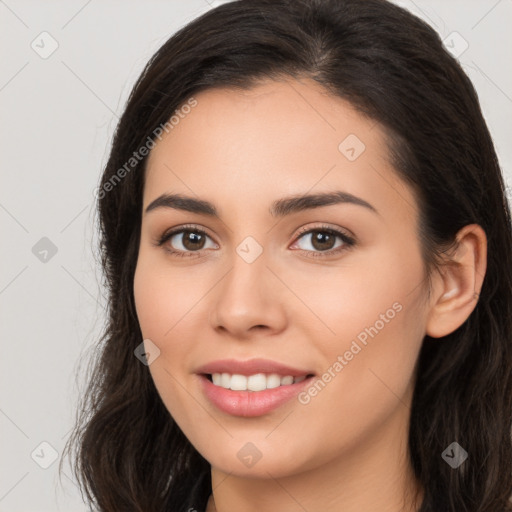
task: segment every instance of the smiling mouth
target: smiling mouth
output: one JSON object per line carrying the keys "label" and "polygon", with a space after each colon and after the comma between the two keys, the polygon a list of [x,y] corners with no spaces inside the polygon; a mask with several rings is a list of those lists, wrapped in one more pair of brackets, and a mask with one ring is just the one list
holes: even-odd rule
{"label": "smiling mouth", "polygon": [[287,386],[301,382],[314,376],[313,374],[307,374],[300,376],[282,375],[275,373],[259,373],[251,375],[234,374],[226,373],[215,373],[211,374],[200,374],[218,387],[235,391],[248,391],[255,392],[278,388],[283,386]]}

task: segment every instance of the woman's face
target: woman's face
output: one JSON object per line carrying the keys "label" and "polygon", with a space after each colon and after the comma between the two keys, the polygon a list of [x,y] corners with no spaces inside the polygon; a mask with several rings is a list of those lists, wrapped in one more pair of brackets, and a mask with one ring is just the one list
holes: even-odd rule
{"label": "woman's face", "polygon": [[[367,457],[383,440],[398,448],[406,439],[415,364],[425,332],[428,314],[424,268],[419,249],[417,203],[411,191],[399,180],[390,163],[381,127],[355,112],[345,101],[328,95],[316,82],[291,80],[280,82],[268,81],[244,93],[230,89],[207,90],[195,96],[196,106],[182,110],[177,124],[156,144],[147,161],[140,248],[134,283],[137,314],[151,363],[149,369],[163,403],[192,444],[215,467],[227,473],[260,477],[291,475],[339,460],[356,463],[363,452]],[[172,198],[175,194],[189,199],[179,202]],[[215,385],[204,374],[215,373]],[[220,360],[215,368],[203,368]]]}

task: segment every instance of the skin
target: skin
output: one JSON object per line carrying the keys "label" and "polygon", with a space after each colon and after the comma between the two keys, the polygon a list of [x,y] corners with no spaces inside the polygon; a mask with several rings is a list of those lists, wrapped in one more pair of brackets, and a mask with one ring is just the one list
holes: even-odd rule
{"label": "skin", "polygon": [[[159,347],[160,355],[148,366],[162,401],[192,444],[211,463],[213,495],[208,502],[208,512],[275,510],[286,512],[312,510],[355,512],[417,511],[419,502],[403,498],[423,491],[408,462],[407,439],[415,365],[425,334],[439,338],[457,329],[474,309],[486,267],[486,237],[479,225],[466,226],[458,233],[459,247],[451,256],[455,263],[432,276],[432,291],[429,299],[418,237],[418,213],[415,195],[398,177],[389,162],[385,134],[380,125],[359,115],[346,101],[330,95],[314,81],[289,79],[262,82],[247,92],[224,88],[206,90],[195,96],[198,105],[155,145],[148,158],[142,210],[163,193],[178,193],[214,202],[219,214],[218,218],[162,207],[143,214],[140,248],[134,283],[136,307],[143,336]],[[220,412],[203,394],[195,370],[207,362],[227,358],[246,360],[261,356],[322,375],[346,352],[361,331],[375,324],[397,302],[401,308],[307,405],[294,399],[266,415],[247,419]],[[378,212],[348,203],[318,207],[277,219],[268,213],[272,202],[284,196],[343,190],[368,201]],[[166,230],[192,223],[208,232],[204,247],[189,257],[176,257],[154,243]],[[355,237],[356,245],[329,257],[328,250],[313,244],[311,234],[297,238],[300,227],[321,229],[324,224]],[[337,147],[351,133],[365,144],[365,150],[352,162]],[[264,252],[250,264],[235,250],[248,235],[255,239]],[[245,467],[236,454],[249,441],[263,454],[253,467]],[[172,248],[186,252],[182,235],[173,236]]]}

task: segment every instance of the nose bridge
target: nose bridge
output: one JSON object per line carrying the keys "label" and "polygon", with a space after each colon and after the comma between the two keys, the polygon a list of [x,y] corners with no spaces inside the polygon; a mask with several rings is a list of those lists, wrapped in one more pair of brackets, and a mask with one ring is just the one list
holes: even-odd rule
{"label": "nose bridge", "polygon": [[221,325],[239,336],[245,331],[256,325],[276,328],[282,323],[284,316],[278,296],[279,291],[274,288],[275,278],[266,266],[270,264],[267,252],[253,237],[247,237],[236,248],[230,263],[230,269],[221,282],[217,292],[213,306],[215,322],[217,326]]}
{"label": "nose bridge", "polygon": [[[235,252],[231,260],[231,269],[225,279],[223,287],[221,299],[236,300],[243,310],[243,304],[256,302],[263,299],[262,293],[262,289],[268,285],[267,267],[268,261],[267,255],[262,246],[251,237],[246,237],[252,240],[245,239],[235,248]],[[252,303],[252,308],[256,305]]]}

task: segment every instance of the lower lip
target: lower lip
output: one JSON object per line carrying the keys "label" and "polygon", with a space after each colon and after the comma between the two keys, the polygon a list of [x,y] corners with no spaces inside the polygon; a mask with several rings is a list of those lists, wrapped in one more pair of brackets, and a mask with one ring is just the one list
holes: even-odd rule
{"label": "lower lip", "polygon": [[300,382],[289,385],[285,385],[270,389],[259,391],[237,391],[228,389],[214,385],[205,375],[199,375],[204,392],[208,399],[219,409],[224,412],[235,416],[250,417],[260,416],[269,413],[290,400],[298,394],[304,387],[308,386],[313,378],[313,375]]}

